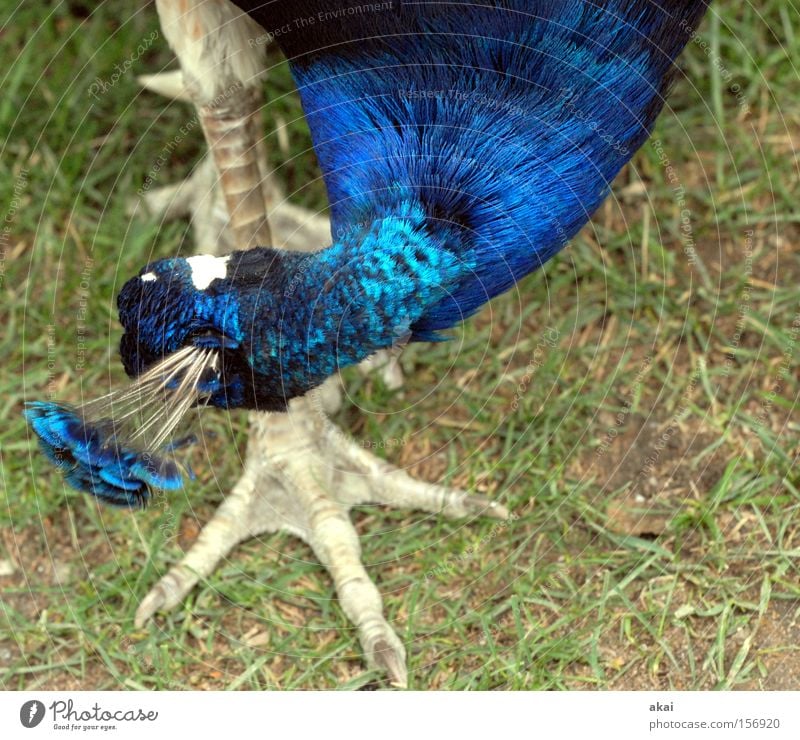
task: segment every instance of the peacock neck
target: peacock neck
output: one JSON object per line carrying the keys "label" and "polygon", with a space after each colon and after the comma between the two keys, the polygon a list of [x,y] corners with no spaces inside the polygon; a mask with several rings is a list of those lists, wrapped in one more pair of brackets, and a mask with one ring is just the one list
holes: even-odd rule
{"label": "peacock neck", "polygon": [[307,255],[284,252],[282,290],[273,294],[275,320],[261,322],[266,332],[261,344],[264,349],[255,360],[258,372],[280,373],[287,394],[298,395],[317,385],[341,368],[357,363],[379,350],[407,340],[414,335],[414,325],[430,307],[441,301],[470,267],[457,257],[458,252],[448,240],[454,238],[447,230],[433,226],[420,207],[405,201],[388,213],[374,212],[339,235],[329,248]]}

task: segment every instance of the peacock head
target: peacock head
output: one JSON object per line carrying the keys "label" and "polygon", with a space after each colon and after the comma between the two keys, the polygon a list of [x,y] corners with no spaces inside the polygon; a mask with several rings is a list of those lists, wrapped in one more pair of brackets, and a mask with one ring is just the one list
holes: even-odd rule
{"label": "peacock head", "polygon": [[201,402],[224,408],[246,406],[245,380],[253,373],[249,369],[247,345],[239,326],[239,297],[234,278],[228,276],[232,255],[221,257],[199,255],[194,257],[165,259],[149,264],[125,284],[118,297],[119,317],[125,331],[120,341],[120,352],[123,365],[128,375],[134,379],[171,359],[171,384],[176,394],[192,398],[193,403]]}
{"label": "peacock head", "polygon": [[229,408],[246,404],[247,346],[239,330],[239,297],[235,285],[227,275],[230,258],[202,257],[167,259],[150,264],[125,284],[118,298],[119,316],[125,330],[120,349],[125,370],[134,382],[76,407],[49,401],[29,403],[24,414],[34,430],[45,453],[56,464],[70,485],[115,505],[137,507],[146,505],[152,488],[171,490],[182,487],[183,471],[191,473],[174,458],[173,452],[194,438],[186,434],[185,421],[191,408],[208,404]]}

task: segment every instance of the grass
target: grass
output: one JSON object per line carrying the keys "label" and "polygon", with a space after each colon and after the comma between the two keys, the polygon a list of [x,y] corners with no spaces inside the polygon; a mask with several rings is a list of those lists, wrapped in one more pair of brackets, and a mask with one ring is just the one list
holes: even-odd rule
{"label": "grass", "polygon": [[[671,183],[657,146],[648,142],[620,176],[611,197],[568,250],[455,332],[451,343],[413,346],[401,357],[408,381],[400,393],[389,392],[377,377],[346,376],[352,402],[335,419],[359,439],[396,441],[379,452],[416,475],[481,490],[511,506],[516,518],[500,528],[492,521],[447,522],[417,513],[365,509],[356,515],[368,568],[384,594],[386,610],[408,647],[412,688],[485,689],[796,688],[800,679],[800,588],[798,355],[800,351],[800,219],[797,212],[800,16],[792,2],[766,0],[757,6],[718,2],[681,62],[689,77],[678,84],[654,134],[676,173]],[[244,415],[207,414],[210,461],[193,452],[199,479],[188,491],[140,514],[108,510],[67,489],[35,450],[20,416],[23,402],[50,393],[69,401],[120,381],[114,297],[124,279],[153,257],[193,251],[187,224],[131,220],[126,204],[192,111],[138,90],[133,74],[172,67],[172,56],[159,36],[105,94],[87,94],[97,77],[104,82],[158,26],[153,6],[103,4],[94,11],[75,1],[51,6],[21,5],[1,31],[8,54],[0,96],[2,276],[0,479],[0,686],[7,688],[357,688],[379,686],[379,677],[364,670],[354,630],[338,607],[329,578],[305,546],[285,535],[246,542],[175,611],[138,632],[131,623],[137,602],[195,538],[236,475],[245,437]],[[273,54],[265,115],[268,149],[294,202],[324,208],[324,193],[286,66]],[[197,130],[178,142],[156,185],[183,178],[204,150]],[[687,213],[693,244],[680,230]],[[275,123],[286,124],[285,141],[276,135]]]}

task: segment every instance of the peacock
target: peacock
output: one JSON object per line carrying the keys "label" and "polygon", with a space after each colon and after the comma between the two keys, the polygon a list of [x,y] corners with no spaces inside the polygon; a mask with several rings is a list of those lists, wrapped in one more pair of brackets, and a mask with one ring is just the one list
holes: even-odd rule
{"label": "peacock", "polygon": [[[43,450],[72,486],[116,506],[143,507],[156,489],[176,490],[191,472],[178,461],[175,450],[192,440],[184,431],[187,412],[196,407],[286,412],[293,399],[303,398],[344,367],[357,364],[377,352],[413,342],[445,342],[448,331],[557,254],[591,217],[609,193],[611,181],[647,138],[675,75],[675,61],[708,7],[704,0],[504,0],[492,3],[380,1],[360,4],[314,0],[280,0],[268,3],[237,1],[252,32],[243,48],[257,49],[265,40],[276,43],[289,60],[330,200],[332,242],[306,254],[264,244],[219,255],[161,259],[144,266],[119,292],[120,356],[131,385],[78,407],[48,401],[28,403],[25,414]],[[163,22],[168,0],[158,3]]]}

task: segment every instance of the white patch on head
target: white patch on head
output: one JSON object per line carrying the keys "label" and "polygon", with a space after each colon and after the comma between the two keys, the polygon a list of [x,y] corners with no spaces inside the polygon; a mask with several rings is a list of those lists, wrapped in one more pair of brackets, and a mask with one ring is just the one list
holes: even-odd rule
{"label": "white patch on head", "polygon": [[141,276],[140,277],[141,280],[145,282],[149,282],[157,280],[157,276],[156,274],[152,272],[148,272]]}
{"label": "white patch on head", "polygon": [[224,279],[227,274],[227,264],[230,256],[221,257],[217,257],[210,255],[198,255],[185,259],[191,268],[191,277],[194,287],[199,290],[203,290],[207,288],[214,279]]}

